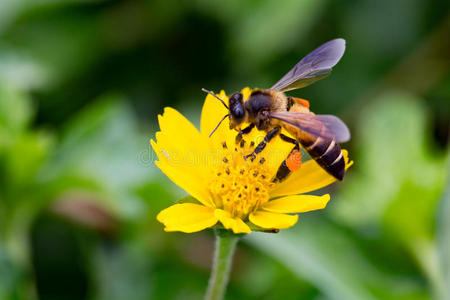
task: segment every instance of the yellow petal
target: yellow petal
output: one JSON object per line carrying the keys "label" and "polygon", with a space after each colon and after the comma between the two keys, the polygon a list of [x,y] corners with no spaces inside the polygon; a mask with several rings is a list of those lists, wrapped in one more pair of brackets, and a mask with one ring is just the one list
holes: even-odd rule
{"label": "yellow petal", "polygon": [[262,211],[257,211],[250,214],[249,219],[252,223],[260,227],[267,229],[283,229],[288,228],[296,224],[298,220],[298,215],[290,215],[270,212]]}
{"label": "yellow petal", "polygon": [[319,209],[324,209],[330,199],[329,193],[322,196],[304,195],[299,195],[289,196],[269,201],[262,206],[262,209],[266,211],[278,213],[301,213]]}
{"label": "yellow petal", "polygon": [[235,234],[244,233],[249,233],[252,231],[251,230],[248,225],[243,222],[241,218],[235,217],[233,218],[229,212],[221,209],[216,209],[214,213],[215,215],[220,221],[226,229],[232,229]]}
{"label": "yellow petal", "polygon": [[[208,140],[204,138],[191,122],[176,110],[169,107],[165,107],[163,115],[158,115],[158,119],[160,128],[160,137],[164,139],[164,146],[170,146],[176,148],[172,150],[196,150],[207,149]],[[162,143],[157,136],[158,143]]]}
{"label": "yellow petal", "polygon": [[246,87],[242,89],[241,92],[243,95],[243,97],[244,101],[248,100],[249,97],[252,91],[253,90],[248,87]]}
{"label": "yellow petal", "polygon": [[156,133],[156,142],[152,140],[151,144],[159,159],[155,164],[175,183],[201,202],[211,206],[210,196],[206,186],[205,182],[209,175],[208,166],[205,162],[205,158],[209,155],[209,147],[206,140],[192,124],[177,111],[170,108],[166,108],[163,115],[158,117],[161,131]]}
{"label": "yellow petal", "polygon": [[[201,126],[200,126],[202,134],[208,136],[217,125],[220,120],[229,112],[218,99],[209,94],[207,94],[205,101],[203,105],[201,116]],[[213,136],[223,136],[229,129],[229,121],[225,120],[214,134]],[[241,92],[243,95],[244,101],[248,99],[252,90],[246,87],[241,90]],[[221,99],[228,105],[230,100],[223,90],[217,95]]]}
{"label": "yellow petal", "polygon": [[216,224],[218,220],[214,213],[214,208],[207,207],[202,205],[191,203],[184,203],[182,204],[175,204],[161,211],[157,216],[157,220],[165,225],[165,231],[179,231],[189,233],[200,231]]}
{"label": "yellow petal", "polygon": [[[274,186],[270,193],[271,198],[288,195],[308,193],[315,190],[319,189],[331,184],[337,180],[329,174],[313,160],[309,160],[303,164],[299,170],[291,173],[287,179],[281,183]],[[342,150],[346,164],[346,170],[353,164],[353,161],[349,162],[348,157],[348,153],[346,150]]]}
{"label": "yellow petal", "polygon": [[155,165],[172,181],[200,202],[205,205],[212,207],[214,206],[212,202],[211,197],[205,184],[205,179],[202,173],[197,171],[193,166],[193,168],[178,166],[170,161],[168,157],[165,156],[164,151],[160,148],[158,144],[151,140],[151,144],[155,152],[159,153],[159,157],[160,161],[155,161]]}
{"label": "yellow petal", "polygon": [[183,168],[197,168],[199,173],[205,171],[205,164],[202,163],[203,159],[209,148],[208,145],[208,140],[204,138],[196,128],[182,115],[177,111],[171,108],[165,108],[163,115],[158,116],[160,131],[156,133],[156,143],[161,151],[156,153],[160,159],[162,156],[167,159],[170,164]]}
{"label": "yellow petal", "polygon": [[[209,94],[207,94],[204,104],[202,109],[200,126],[201,132],[203,136],[208,137],[224,116],[228,114],[228,111],[218,99]],[[229,129],[229,120],[224,120],[223,122],[211,138],[215,143],[217,139],[224,136]],[[228,98],[223,90],[216,95],[221,99],[228,105]]]}

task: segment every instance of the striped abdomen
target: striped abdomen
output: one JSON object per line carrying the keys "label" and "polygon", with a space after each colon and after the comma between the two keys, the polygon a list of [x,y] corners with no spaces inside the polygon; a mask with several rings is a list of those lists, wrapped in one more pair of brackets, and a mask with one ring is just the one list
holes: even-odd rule
{"label": "striped abdomen", "polygon": [[345,172],[345,161],[340,147],[334,140],[330,140],[319,137],[314,136],[303,132],[299,138],[299,141],[312,158],[325,170],[330,174],[339,180],[343,179]]}

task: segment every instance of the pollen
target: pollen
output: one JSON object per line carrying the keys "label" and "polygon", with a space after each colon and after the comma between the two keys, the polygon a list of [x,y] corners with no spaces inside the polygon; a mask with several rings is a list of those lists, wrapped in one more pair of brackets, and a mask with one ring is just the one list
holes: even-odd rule
{"label": "pollen", "polygon": [[244,159],[244,156],[253,151],[250,145],[256,144],[252,141],[245,141],[240,143],[238,148],[230,150],[226,147],[222,147],[221,155],[216,166],[212,171],[212,175],[208,186],[213,200],[216,207],[228,211],[234,217],[239,217],[245,221],[250,213],[257,210],[258,208],[269,200],[269,191],[273,184],[270,179],[270,172],[265,159],[261,154],[258,154],[258,160]]}

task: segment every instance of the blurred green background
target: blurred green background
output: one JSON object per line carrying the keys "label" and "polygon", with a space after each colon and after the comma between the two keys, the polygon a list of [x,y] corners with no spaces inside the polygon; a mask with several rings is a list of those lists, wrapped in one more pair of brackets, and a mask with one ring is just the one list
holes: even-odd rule
{"label": "blurred green background", "polygon": [[345,145],[355,163],[343,183],[334,185],[321,192],[332,192],[332,200],[326,210],[301,215],[299,224],[278,234],[252,234],[240,242],[226,299],[450,299],[450,190],[449,186],[450,52],[450,6],[447,0],[352,1],[311,0],[213,1],[11,0],[0,0],[0,299],[201,299],[206,288],[213,250],[213,234],[209,231],[193,234],[165,233],[154,216],[185,194],[153,166],[154,155],[147,142],[157,130],[156,116],[166,106],[173,106],[198,125],[203,98],[202,87],[230,93],[245,86],[269,87],[288,71],[300,58],[327,40],[338,37],[347,39],[347,51],[329,78],[290,94],[310,100],[313,112],[338,114],[350,126],[354,138]]}

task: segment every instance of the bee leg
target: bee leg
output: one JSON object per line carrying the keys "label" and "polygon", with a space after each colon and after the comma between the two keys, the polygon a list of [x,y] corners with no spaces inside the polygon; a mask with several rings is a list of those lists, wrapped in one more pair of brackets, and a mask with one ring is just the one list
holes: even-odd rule
{"label": "bee leg", "polygon": [[259,153],[266,147],[267,143],[280,133],[281,129],[282,128],[278,126],[268,132],[264,138],[264,140],[259,143],[251,154],[244,156],[244,159],[246,159],[250,157],[254,157],[255,155]]}
{"label": "bee leg", "polygon": [[277,183],[281,182],[288,177],[288,176],[291,172],[289,168],[288,169],[286,160],[284,160],[277,171],[276,175],[275,176],[272,180],[272,182]]}
{"label": "bee leg", "polygon": [[283,134],[280,134],[280,138],[284,141],[291,143],[297,146],[299,145],[299,142],[295,139],[289,137]]}
{"label": "bee leg", "polygon": [[291,170],[288,166],[287,160],[288,160],[294,151],[300,151],[299,142],[295,139],[289,137],[283,134],[280,134],[280,138],[284,141],[291,143],[295,145],[291,152],[288,156],[282,163],[279,168],[273,180],[271,181],[275,183],[284,181],[292,171]]}
{"label": "bee leg", "polygon": [[[292,171],[289,167],[288,164],[288,159],[290,159],[292,154],[297,151],[301,151],[298,143],[295,139],[296,144],[295,146],[292,150],[288,156],[282,163],[278,169],[276,174],[272,181],[272,182],[277,183],[284,181]],[[287,138],[291,139],[288,137],[287,137]],[[288,141],[291,142],[293,141]]]}
{"label": "bee leg", "polygon": [[250,125],[243,129],[239,131],[238,135],[236,137],[236,144],[240,143],[242,139],[244,134],[246,134],[250,133],[255,126],[255,124],[251,123]]}

